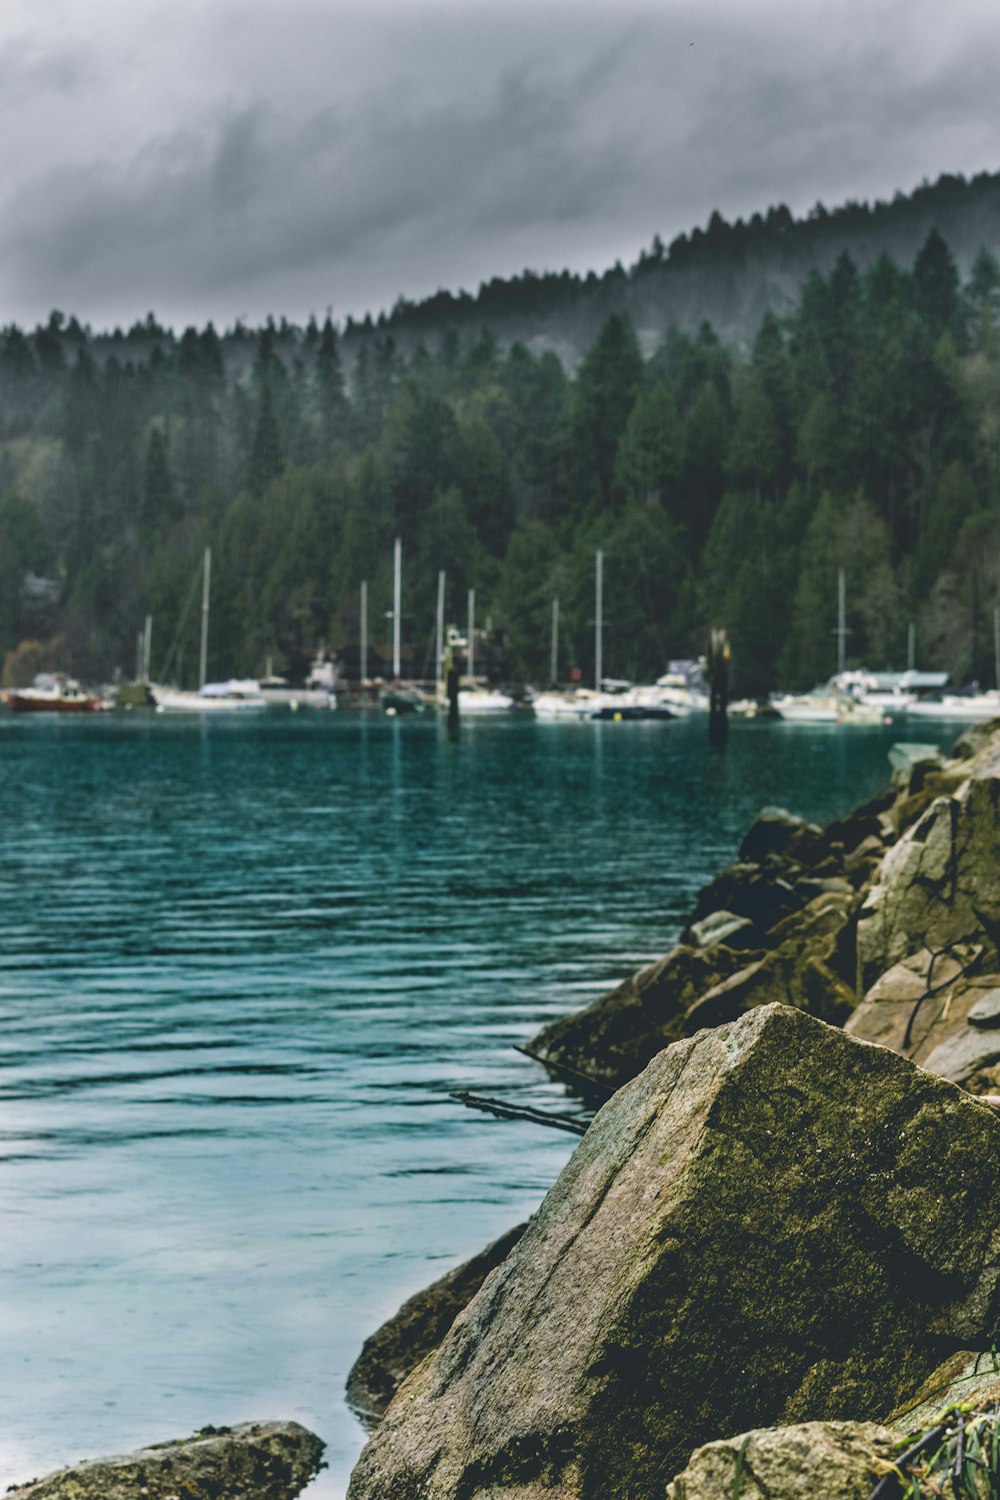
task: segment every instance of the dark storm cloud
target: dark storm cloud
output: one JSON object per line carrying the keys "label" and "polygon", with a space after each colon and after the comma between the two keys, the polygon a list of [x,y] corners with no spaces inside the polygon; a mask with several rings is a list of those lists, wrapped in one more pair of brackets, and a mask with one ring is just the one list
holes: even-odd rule
{"label": "dark storm cloud", "polygon": [[587,102],[604,64],[598,58],[581,76],[562,86],[507,74],[494,81],[479,101],[447,102],[416,110],[377,91],[351,114],[328,108],[295,125],[262,103],[221,117],[205,132],[182,131],[148,144],[129,162],[56,171],[24,185],[8,202],[2,250],[8,267],[39,296],[48,288],[75,288],[76,300],[102,300],[109,280],[120,294],[131,287],[139,306],[156,291],[171,301],[233,285],[265,284],[271,274],[342,265],[385,249],[454,238],[491,239],[545,222],[572,224],[607,209],[628,179],[631,157],[628,142],[609,129],[582,152]]}
{"label": "dark storm cloud", "polygon": [[42,0],[20,32],[0,41],[0,129],[17,125],[24,149],[0,170],[0,318],[38,316],[58,304],[100,323],[131,318],[152,307],[174,321],[334,308],[355,311],[533,266],[584,268],[635,255],[657,230],[667,238],[720,208],[729,218],[781,200],[802,212],[815,201],[888,194],[938,172],[1000,166],[992,73],[1000,27],[987,5],[960,0],[946,14],[918,0],[790,6],[757,0],[601,7],[560,0],[541,5],[373,0],[363,18],[337,7],[249,0],[166,7],[89,0],[88,27],[73,32],[71,0]]}

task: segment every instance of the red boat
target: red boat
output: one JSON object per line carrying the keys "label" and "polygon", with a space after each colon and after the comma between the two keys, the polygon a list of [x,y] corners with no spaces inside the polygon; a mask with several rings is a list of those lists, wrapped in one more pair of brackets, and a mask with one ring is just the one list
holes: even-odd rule
{"label": "red boat", "polygon": [[39,674],[30,688],[8,690],[3,695],[6,706],[13,712],[21,713],[34,712],[85,713],[105,711],[111,708],[110,702],[99,695],[90,694],[81,689],[78,683],[62,674]]}

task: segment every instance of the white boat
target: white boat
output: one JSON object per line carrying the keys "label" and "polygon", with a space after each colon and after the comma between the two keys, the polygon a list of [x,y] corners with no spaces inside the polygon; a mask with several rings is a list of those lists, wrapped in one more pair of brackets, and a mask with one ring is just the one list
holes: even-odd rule
{"label": "white boat", "polygon": [[710,712],[711,698],[705,675],[704,660],[684,659],[670,662],[666,673],[657,679],[655,686],[658,696],[658,702],[670,709],[679,717],[685,717],[693,713]]}
{"label": "white boat", "polygon": [[827,723],[835,724],[867,725],[884,723],[887,716],[885,709],[877,705],[864,703],[827,685],[805,694],[784,694],[771,697],[770,706],[783,720],[794,723],[815,724]]}
{"label": "white boat", "polygon": [[601,706],[602,698],[591,689],[580,689],[573,692],[551,691],[539,694],[531,699],[531,706],[536,717],[543,720],[582,720],[592,718]]}
{"label": "white boat", "polygon": [[224,682],[207,683],[197,692],[172,689],[151,684],[150,689],[158,712],[212,714],[248,712],[266,708],[267,704],[256,679],[230,679]]}
{"label": "white boat", "polygon": [[948,682],[948,674],[943,672],[927,672],[910,669],[904,672],[872,672],[865,669],[842,672],[831,680],[831,686],[847,694],[861,703],[876,707],[893,716],[908,712],[911,706],[919,701],[919,695],[931,692],[940,693]]}
{"label": "white boat", "polygon": [[313,661],[304,685],[300,687],[290,685],[286,679],[280,676],[269,675],[259,683],[260,691],[266,703],[272,706],[284,706],[293,709],[307,707],[337,709],[336,689],[338,678],[337,664],[321,656]]}
{"label": "white boat", "polygon": [[516,708],[515,701],[511,695],[498,689],[480,688],[461,688],[457,694],[459,716],[506,713]]}
{"label": "white boat", "polygon": [[946,694],[935,700],[928,699],[913,703],[907,709],[907,717],[955,722],[984,722],[1000,717],[1000,691],[992,690],[974,694]]}

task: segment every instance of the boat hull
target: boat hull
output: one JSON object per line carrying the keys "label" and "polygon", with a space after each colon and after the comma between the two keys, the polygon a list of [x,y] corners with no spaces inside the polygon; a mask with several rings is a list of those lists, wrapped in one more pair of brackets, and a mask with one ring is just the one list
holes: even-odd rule
{"label": "boat hull", "polygon": [[964,698],[960,695],[947,696],[936,702],[919,702],[910,705],[907,710],[908,717],[955,722],[986,722],[1000,717],[1000,694]]}
{"label": "boat hull", "polygon": [[104,699],[88,695],[80,697],[60,697],[10,691],[4,697],[9,710],[15,713],[37,713],[82,714],[107,711],[111,705]]}
{"label": "boat hull", "polygon": [[190,713],[219,715],[254,712],[264,709],[268,706],[263,697],[230,697],[221,696],[209,697],[196,692],[187,692],[153,688],[152,692],[158,713]]}

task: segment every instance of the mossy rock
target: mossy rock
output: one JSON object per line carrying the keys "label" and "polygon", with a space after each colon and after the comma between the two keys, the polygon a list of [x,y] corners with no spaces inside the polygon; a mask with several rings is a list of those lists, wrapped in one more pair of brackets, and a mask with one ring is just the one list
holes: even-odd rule
{"label": "mossy rock", "polygon": [[127,1455],[86,1461],[6,1492],[16,1500],[293,1500],[320,1471],[324,1442],[297,1423],[260,1422],[219,1428],[206,1428],[190,1438],[157,1444]]}
{"label": "mossy rock", "polygon": [[480,1500],[509,1493],[521,1500],[661,1500],[668,1477],[682,1470],[694,1448],[727,1433],[805,1421],[884,1420],[938,1367],[945,1339],[967,1348],[992,1336],[1000,1255],[1000,1118],[978,1102],[886,1049],[862,1043],[785,1005],[774,1005],[670,1047],[602,1109],[520,1241],[433,1352],[404,1383],[354,1471],[348,1500]]}

